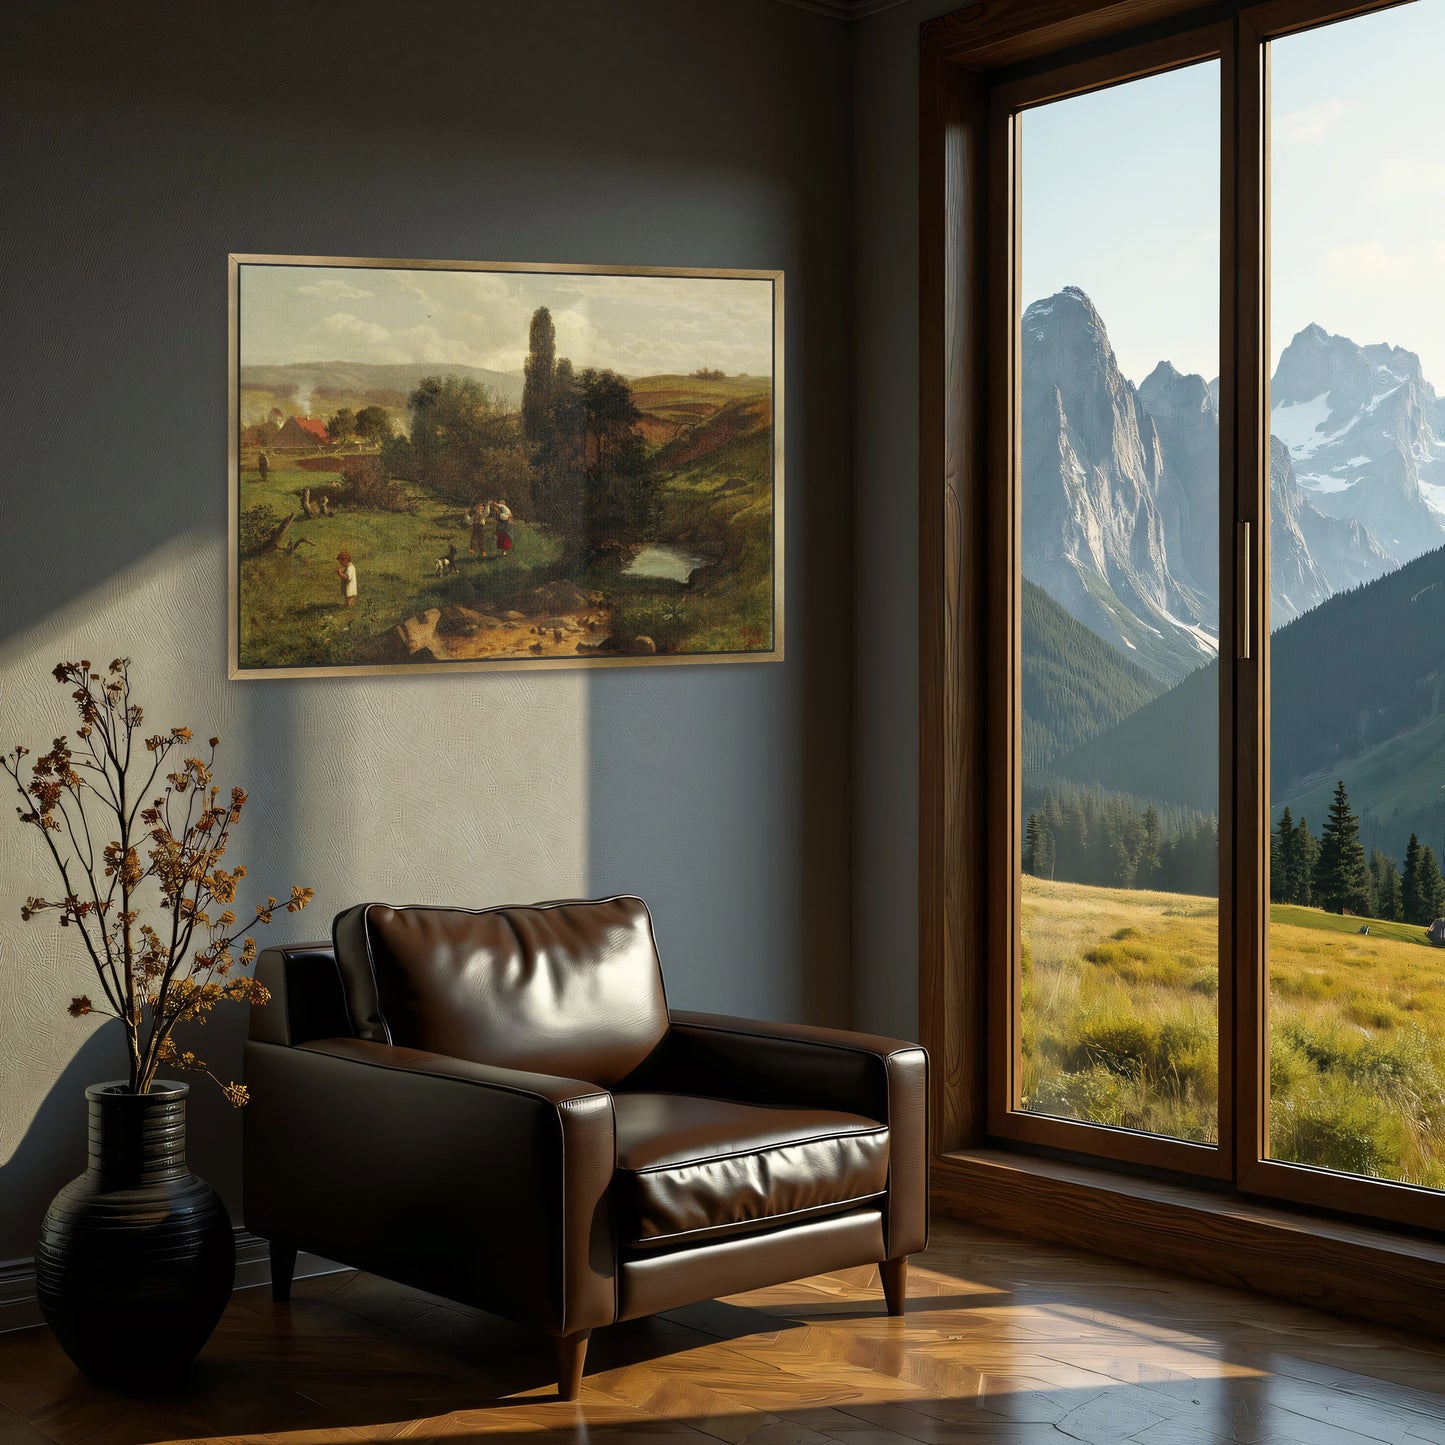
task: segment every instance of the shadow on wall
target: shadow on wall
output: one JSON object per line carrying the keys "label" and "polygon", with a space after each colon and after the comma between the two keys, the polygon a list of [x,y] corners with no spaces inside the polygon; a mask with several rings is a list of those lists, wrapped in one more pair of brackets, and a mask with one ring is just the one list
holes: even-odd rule
{"label": "shadow on wall", "polygon": [[[0,460],[0,742],[36,741],[64,725],[46,669],[81,646],[131,653],[153,717],[215,731],[225,740],[225,772],[253,794],[236,850],[261,892],[316,886],[313,910],[262,933],[263,942],[326,936],[334,912],[365,897],[484,905],[627,889],[654,905],[673,1000],[680,1005],[843,1023],[847,1015],[848,585],[846,269],[848,52],[845,26],[775,0],[734,0],[722,25],[713,6],[630,0],[628,26],[594,0],[436,0],[401,27],[383,0],[348,6],[347,49],[358,82],[316,65],[336,45],[335,9],[311,0],[254,0],[244,26],[210,6],[95,7],[78,0],[39,0],[16,14],[6,36],[15,84],[0,94],[0,220],[25,239],[25,282],[7,316],[7,393],[15,415],[45,420],[13,429]],[[608,672],[229,684],[225,675],[225,256],[229,251],[780,267],[789,272],[791,621],[787,664]],[[83,1095],[65,1045],[23,1048],[26,1020],[11,1011],[0,1022],[8,1075],[0,1099],[0,1151],[11,1187],[0,1200],[0,1259],[25,1252],[42,1205],[67,1176],[57,1154],[83,1145]],[[46,877],[20,829],[0,826],[0,965],[7,986],[63,1001],[86,986],[69,962],[19,934],[18,897]],[[237,1122],[204,1079],[193,1090],[192,1162],[235,1205]],[[217,1074],[237,1071],[242,1023],[217,1016],[202,1037]],[[300,156],[315,135],[330,137],[326,180]]]}
{"label": "shadow on wall", "polygon": [[13,1236],[5,1242],[21,1258],[31,1255],[47,1205],[60,1186],[82,1173],[86,1167],[88,1106],[84,1092],[91,1084],[126,1078],[127,1066],[124,1036],[117,1021],[95,1029],[65,1066],[59,1078],[39,1102],[31,1120],[10,1157],[0,1167],[0,1199],[4,1199],[6,1213],[15,1222]]}
{"label": "shadow on wall", "polygon": [[[248,865],[236,911],[243,917],[270,893],[284,900],[293,882],[317,889],[312,908],[254,931],[261,946],[328,936],[333,913],[363,898],[484,905],[537,896],[574,896],[586,890],[586,696],[579,674],[554,674],[544,694],[535,680],[510,677],[376,678],[230,684],[223,670],[224,548],[220,540],[193,536],[80,597],[27,634],[0,645],[0,664],[9,685],[0,691],[0,739],[34,743],[75,728],[69,699],[48,674],[56,659],[83,657],[97,645],[133,656],[136,696],[158,727],[181,723],[221,736],[217,782],[246,786],[251,799],[226,862]],[[0,1013],[0,1049],[8,1061],[0,1101],[0,1161],[6,1162],[6,1189],[0,1193],[0,1260],[28,1254],[46,1202],[69,1176],[50,1152],[84,1148],[84,1085],[119,1072],[91,1073],[74,1089],[74,1050],[86,1027],[62,1015],[70,996],[95,990],[93,971],[82,950],[45,915],[26,925],[18,916],[26,894],[54,892],[53,872],[34,831],[0,815],[0,964],[6,996],[28,1004]],[[240,1119],[204,1075],[192,1077],[190,1155],[193,1167],[219,1190],[239,1217]],[[219,1008],[185,1039],[224,1081],[240,1077],[245,1009]],[[197,636],[195,616],[212,620]]]}
{"label": "shadow on wall", "polygon": [[[708,6],[678,8],[674,0],[629,0],[627,24],[595,0],[435,0],[400,23],[388,0],[351,0],[344,29],[348,66],[332,74],[321,60],[340,44],[334,7],[306,0],[252,0],[244,26],[222,8],[174,4],[98,7],[83,0],[38,0],[7,15],[8,80],[0,99],[0,225],[24,243],[24,285],[7,312],[6,389],[13,415],[51,420],[13,429],[0,459],[6,566],[0,568],[0,641],[196,525],[223,527],[226,346],[225,267],[228,252],[710,265],[783,263],[750,244],[749,227],[801,200],[829,206],[826,234],[842,219],[842,198],[807,196],[845,162],[841,131],[828,149],[819,136],[844,91],[844,27],[770,0],[732,0],[725,26]],[[325,181],[304,154],[314,136],[328,137]]]}
{"label": "shadow on wall", "polygon": [[[126,1079],[128,1067],[124,1035],[119,1021],[109,1020],[90,1035],[66,1065],[57,1081],[37,1100],[33,1116],[13,1152],[0,1167],[0,1200],[4,1201],[7,1249],[21,1259],[32,1253],[47,1206],[60,1187],[84,1171],[87,1160],[88,1104],[84,1091],[94,1084]],[[223,1194],[234,1221],[240,1222],[240,1116],[206,1075],[172,1070],[164,1075],[190,1084],[187,1106],[187,1158],[189,1167]],[[186,1043],[201,1050],[222,1080],[239,1075],[240,1046],[246,1031],[245,1009],[235,1006],[224,1013],[218,1011],[199,1038],[193,1030]]]}

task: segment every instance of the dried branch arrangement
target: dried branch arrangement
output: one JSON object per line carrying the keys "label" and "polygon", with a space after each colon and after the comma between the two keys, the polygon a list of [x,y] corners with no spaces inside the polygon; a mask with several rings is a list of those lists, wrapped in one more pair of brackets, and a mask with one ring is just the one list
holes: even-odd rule
{"label": "dried branch arrangement", "polygon": [[[102,675],[88,661],[60,663],[52,670],[57,681],[70,688],[81,721],[72,741],[62,737],[25,767],[32,750],[19,746],[0,760],[20,794],[19,819],[40,832],[61,879],[64,894],[58,898],[28,897],[20,913],[25,921],[54,912],[60,927],[77,932],[95,969],[104,1005],[84,995],[73,998],[68,1011],[77,1018],[96,1011],[118,1017],[126,1030],[131,1091],[148,1093],[160,1065],[210,1072],[203,1061],[176,1041],[174,1030],[183,1023],[202,1023],[216,1005],[227,1000],[264,1004],[270,995],[246,970],[256,959],[258,945],[247,929],[271,922],[278,907],[296,913],[312,900],[313,889],[293,886],[285,904],[269,896],[241,926],[231,908],[247,869],[222,867],[231,833],[247,801],[244,790],[233,786],[225,799],[212,774],[219,738],[211,737],[206,758],[184,755],[194,733],[184,726],[145,736],[143,709],[131,700],[130,660],[115,659]],[[237,1108],[248,1100],[244,1084],[216,1081]]]}

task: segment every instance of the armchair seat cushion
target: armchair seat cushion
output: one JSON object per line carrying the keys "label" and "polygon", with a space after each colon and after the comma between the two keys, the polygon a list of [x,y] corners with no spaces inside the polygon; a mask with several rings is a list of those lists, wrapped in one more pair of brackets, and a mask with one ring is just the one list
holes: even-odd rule
{"label": "armchair seat cushion", "polygon": [[844,1211],[884,1194],[888,1185],[889,1131],[884,1123],[856,1114],[812,1108],[766,1107],[679,1093],[615,1093],[614,1098],[618,1167],[616,1186],[618,1241],[633,1249],[672,1248]]}

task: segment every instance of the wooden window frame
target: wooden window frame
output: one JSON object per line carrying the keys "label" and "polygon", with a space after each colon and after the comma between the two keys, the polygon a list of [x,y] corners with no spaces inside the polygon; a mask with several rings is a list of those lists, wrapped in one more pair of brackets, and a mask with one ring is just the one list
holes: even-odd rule
{"label": "wooden window frame", "polygon": [[[1439,1192],[1268,1159],[1266,866],[1268,855],[1268,562],[1268,367],[1268,43],[1272,38],[1397,5],[1402,0],[1126,0],[1086,8],[1067,0],[985,0],[922,27],[920,159],[920,1008],[922,1037],[931,1054],[932,1150],[939,1203],[965,1213],[965,1193],[999,1177],[996,1148],[1075,1151],[1163,1179],[1171,1172],[1193,1174],[1237,1202],[1256,1195],[1438,1234],[1445,1211]],[[1234,647],[1221,647],[1221,1007],[1220,1136],[1218,1149],[1019,1112],[989,1084],[1015,1072],[1018,809],[1014,801],[1020,738],[1013,664],[1000,666],[1000,649],[1018,646],[1017,507],[1009,488],[988,486],[986,478],[1019,475],[1014,463],[1016,226],[1007,150],[1016,106],[1168,69],[1211,53],[1221,63],[1221,640],[1235,637],[1234,522],[1251,521],[1249,661],[1228,663]],[[1142,1194],[1136,1226],[1173,1216]],[[1419,1277],[1445,1279],[1445,1255]],[[1007,846],[1010,868],[988,867]],[[1010,1178],[1029,1162],[1018,1152]],[[1039,1219],[1041,1233],[1066,1225]]]}
{"label": "wooden window frame", "polygon": [[[1221,129],[1233,113],[1232,24],[1216,22],[989,87],[988,182],[991,212],[987,325],[994,340],[989,378],[990,575],[986,578],[994,656],[1001,645],[1017,660],[1021,650],[1021,462],[1017,410],[1022,396],[1018,317],[1022,314],[1020,201],[1017,179],[1021,117],[1029,108],[1202,62],[1219,63]],[[1218,1019],[1219,1142],[1208,1145],[1021,1110],[1020,924],[1022,907],[1020,870],[990,869],[989,958],[1003,962],[989,971],[989,1127],[992,1137],[1215,1179],[1230,1179],[1234,1170],[1231,1092],[1233,1057],[1232,939],[1229,928],[1232,871],[1227,780],[1232,778],[1233,673],[1220,667]],[[1017,782],[1022,772],[1022,717],[1016,667],[1010,685],[992,688],[989,731],[998,765],[990,772],[988,857],[1020,857],[1024,823]],[[1233,636],[1233,499],[1222,475],[1220,501],[1221,637]],[[1232,390],[1233,291],[1220,297],[1220,396]],[[1233,181],[1221,154],[1221,276],[1226,273],[1223,238],[1232,234]]]}

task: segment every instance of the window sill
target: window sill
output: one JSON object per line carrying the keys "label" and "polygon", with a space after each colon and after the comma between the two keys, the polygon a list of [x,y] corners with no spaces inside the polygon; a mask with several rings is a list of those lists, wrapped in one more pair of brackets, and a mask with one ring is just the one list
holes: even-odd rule
{"label": "window sill", "polygon": [[1070,1244],[1086,1250],[1397,1327],[1445,1337],[1445,1242],[1347,1220],[1278,1208],[1249,1198],[999,1150],[981,1149],[935,1157],[932,1164],[932,1204],[941,1213],[1019,1234]]}

